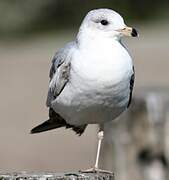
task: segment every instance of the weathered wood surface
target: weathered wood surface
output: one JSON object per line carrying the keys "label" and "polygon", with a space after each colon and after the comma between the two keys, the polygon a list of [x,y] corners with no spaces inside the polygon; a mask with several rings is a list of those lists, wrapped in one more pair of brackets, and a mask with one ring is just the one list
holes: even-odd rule
{"label": "weathered wood surface", "polygon": [[26,172],[18,172],[10,173],[0,172],[0,180],[114,180],[114,174],[112,173],[84,173],[78,172],[68,173],[64,173],[46,172],[34,172],[30,173]]}
{"label": "weathered wood surface", "polygon": [[169,180],[169,88],[153,88],[149,89],[140,89],[135,95],[130,108],[127,112],[122,115],[118,121],[114,121],[106,127],[105,134],[106,138],[104,139],[103,146],[101,153],[102,163],[103,168],[106,169],[113,170],[116,174],[116,179],[121,180],[132,180],[130,179],[139,180]]}

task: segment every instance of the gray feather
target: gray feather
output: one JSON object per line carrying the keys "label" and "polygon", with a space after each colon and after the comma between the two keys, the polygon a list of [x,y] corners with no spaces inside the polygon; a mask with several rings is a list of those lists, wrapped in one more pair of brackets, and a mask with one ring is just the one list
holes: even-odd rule
{"label": "gray feather", "polygon": [[51,66],[49,75],[50,79],[49,89],[48,92],[46,104],[49,108],[51,103],[59,94],[60,94],[69,80],[69,75],[71,63],[71,57],[73,49],[76,48],[76,42],[70,42],[63,47],[65,48],[60,49],[55,55],[52,61],[52,65]]}
{"label": "gray feather", "polygon": [[53,76],[58,68],[59,68],[60,64],[61,66],[63,62],[67,61],[67,59],[71,58],[69,57],[70,55],[71,50],[74,49],[75,45],[76,47],[76,42],[73,41],[73,42],[68,43],[55,54],[52,60],[52,63],[49,74],[50,80],[54,77]]}

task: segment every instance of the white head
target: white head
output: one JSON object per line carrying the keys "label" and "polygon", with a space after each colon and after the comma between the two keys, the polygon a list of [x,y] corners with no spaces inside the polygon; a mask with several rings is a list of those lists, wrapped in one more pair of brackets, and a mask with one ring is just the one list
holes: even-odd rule
{"label": "white head", "polygon": [[109,38],[118,40],[122,38],[120,37],[127,36],[131,36],[135,37],[139,35],[138,34],[137,32],[134,28],[128,27],[126,26],[122,17],[116,12],[110,9],[97,9],[89,12],[84,19],[80,27],[78,35],[78,38],[82,36],[88,37],[92,39],[99,37],[100,38]]}

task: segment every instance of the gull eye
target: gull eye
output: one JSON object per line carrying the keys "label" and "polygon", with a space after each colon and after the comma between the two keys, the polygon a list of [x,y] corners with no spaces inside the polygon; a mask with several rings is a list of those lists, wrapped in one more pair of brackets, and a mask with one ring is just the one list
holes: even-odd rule
{"label": "gull eye", "polygon": [[110,23],[106,20],[101,20],[100,23],[105,26],[109,24]]}

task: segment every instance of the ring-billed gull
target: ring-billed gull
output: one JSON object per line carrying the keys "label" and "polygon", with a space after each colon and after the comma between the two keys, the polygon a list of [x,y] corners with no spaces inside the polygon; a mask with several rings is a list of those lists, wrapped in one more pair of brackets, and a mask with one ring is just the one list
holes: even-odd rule
{"label": "ring-billed gull", "polygon": [[[122,17],[116,12],[110,9],[97,9],[89,12],[84,19],[79,29],[79,31],[74,41],[67,44],[55,54],[50,71],[50,80],[47,101],[47,105],[49,108],[49,119],[43,123],[32,129],[31,133],[37,133],[61,127],[72,128],[77,134],[81,135],[88,124],[99,124],[101,128],[105,123],[113,120],[129,107],[131,100],[134,81],[134,68],[131,57],[120,39],[124,36],[131,36],[135,37],[138,36],[137,31],[133,28],[126,26]],[[101,143],[104,134],[102,127],[97,135],[99,139],[96,160],[93,170],[98,170],[98,163]]]}

